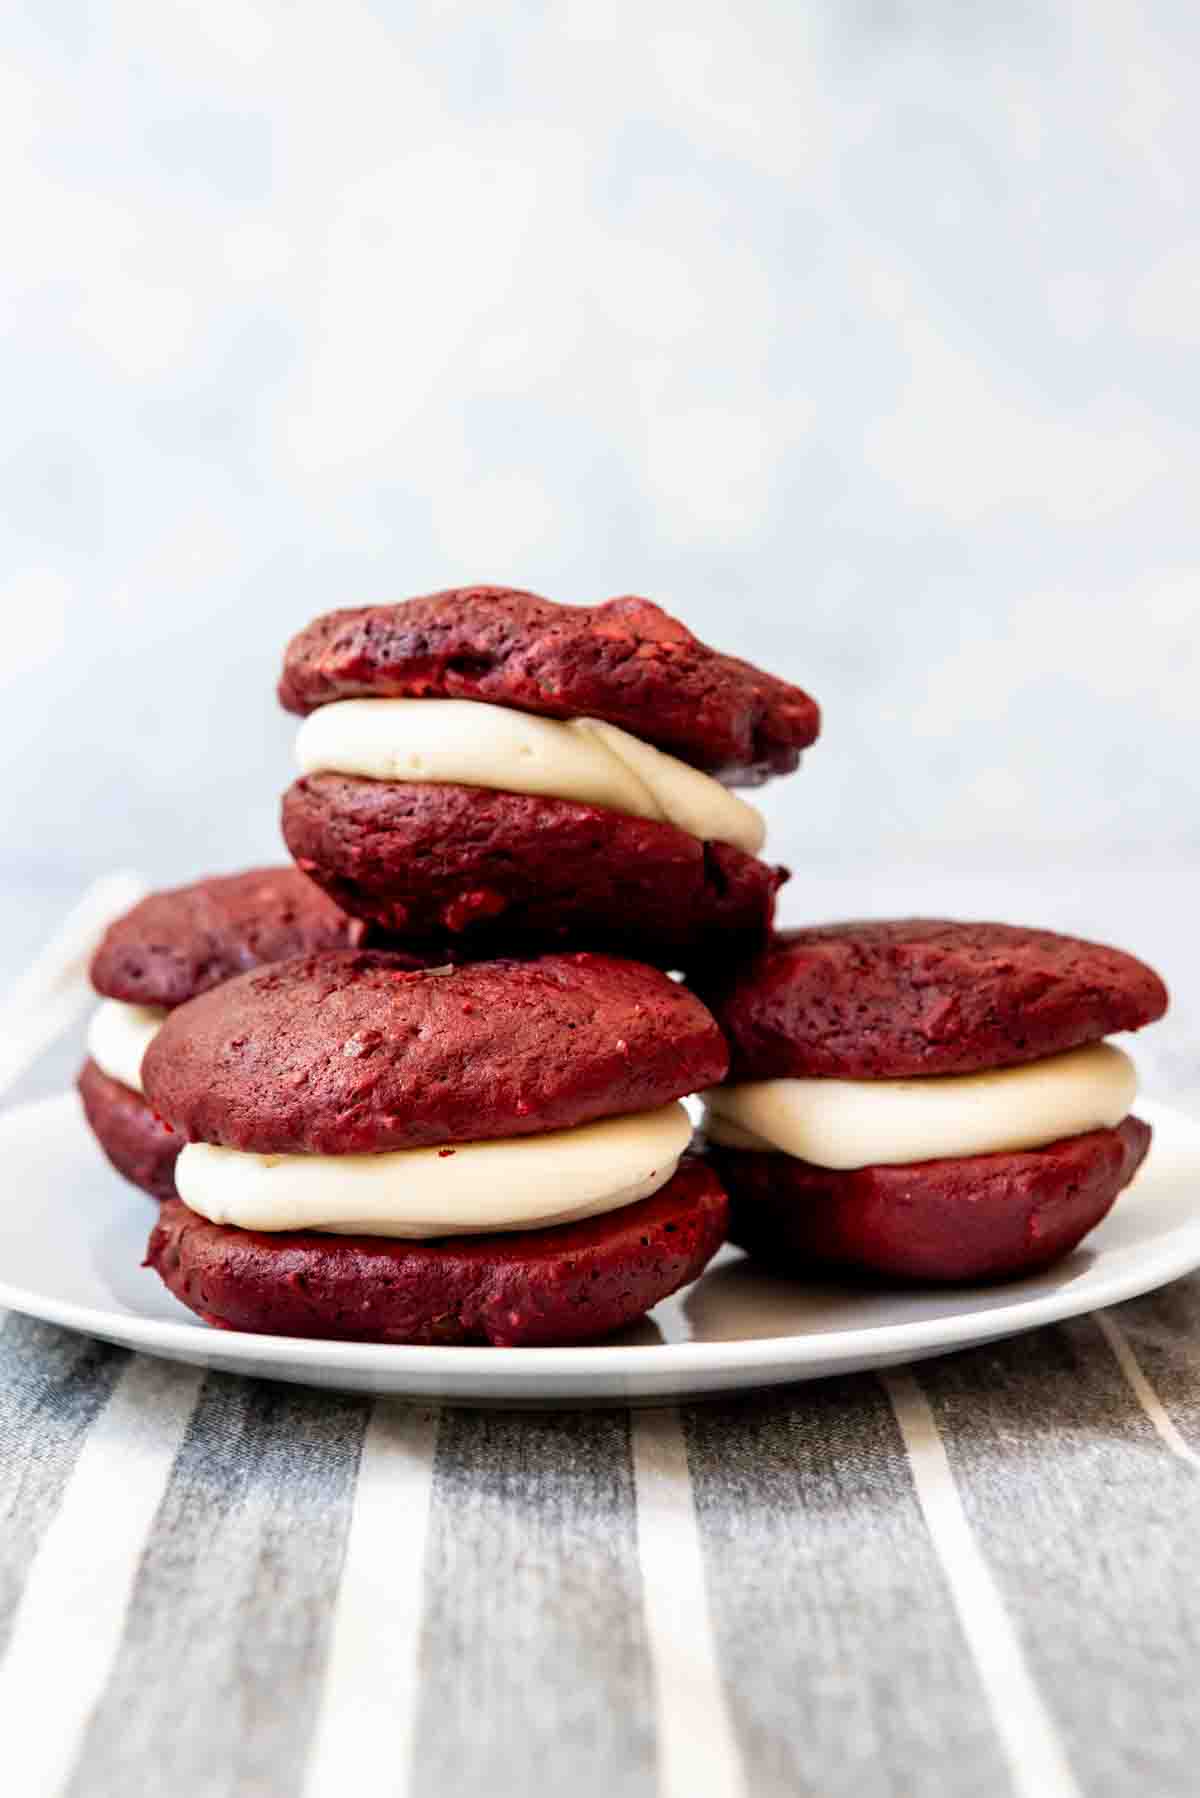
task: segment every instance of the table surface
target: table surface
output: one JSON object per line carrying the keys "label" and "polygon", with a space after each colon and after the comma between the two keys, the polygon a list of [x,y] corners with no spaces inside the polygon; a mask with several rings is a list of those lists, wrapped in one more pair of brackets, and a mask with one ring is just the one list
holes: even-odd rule
{"label": "table surface", "polygon": [[[103,1798],[162,1791],[180,1798],[337,1793],[651,1795],[673,1798],[914,1795],[1194,1794],[1200,1765],[1200,1277],[1114,1310],[902,1371],[663,1411],[524,1414],[429,1408],[327,1394],[171,1366],[11,1315],[0,1324],[0,1737],[5,1793]],[[1200,1109],[1195,876],[970,876],[894,870],[863,885],[839,874],[807,882],[809,916],[906,910],[1012,916],[1125,941],[1164,968],[1176,991],[1172,1018],[1137,1043],[1148,1090]],[[92,894],[30,971],[64,895],[0,887],[0,925],[12,995],[0,1008],[0,1083],[12,1103],[67,1085],[82,1053],[84,943],[119,888]]]}

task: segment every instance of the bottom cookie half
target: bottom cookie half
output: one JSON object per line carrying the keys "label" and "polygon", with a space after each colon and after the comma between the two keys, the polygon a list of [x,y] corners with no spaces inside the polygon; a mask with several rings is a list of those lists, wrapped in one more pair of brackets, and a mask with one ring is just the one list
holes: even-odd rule
{"label": "bottom cookie half", "polygon": [[289,847],[304,871],[346,909],[407,941],[452,942],[474,957],[576,946],[628,954],[664,965],[689,965],[715,951],[732,954],[731,944],[756,948],[769,930],[782,871],[726,843],[703,842],[674,826],[568,801],[466,787],[396,783],[321,774],[298,780],[284,798],[283,829]]}
{"label": "bottom cookie half", "polygon": [[106,1157],[119,1174],[158,1200],[175,1198],[174,1168],[184,1140],[164,1124],[140,1093],[106,1075],[93,1060],[86,1061],[76,1081],[87,1120]]}
{"label": "bottom cookie half", "polygon": [[1041,1269],[1070,1252],[1104,1217],[1142,1163],[1151,1142],[1150,1126],[1130,1116],[1115,1129],[1090,1132],[1037,1150],[840,1171],[820,1168],[787,1155],[712,1148],[709,1154],[731,1198],[730,1239],[775,1271],[799,1275],[829,1266],[895,1282],[973,1282],[1015,1277]]}

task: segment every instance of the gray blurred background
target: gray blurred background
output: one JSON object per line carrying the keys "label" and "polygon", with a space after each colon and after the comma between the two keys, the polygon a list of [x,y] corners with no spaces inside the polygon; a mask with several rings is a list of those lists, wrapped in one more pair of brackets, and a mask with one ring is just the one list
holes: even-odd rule
{"label": "gray blurred background", "polygon": [[3,222],[0,364],[0,872],[11,887],[57,892],[122,863],[160,882],[274,856],[292,732],[271,693],[283,641],[317,611],[480,578],[525,585],[567,601],[639,590],[677,611],[701,634],[799,681],[824,703],[827,731],[798,776],[769,790],[773,851],[795,868],[793,909],[810,874],[886,909],[881,869],[951,870],[987,905],[989,869],[1049,878],[1071,901],[1149,869],[1178,882],[1200,863],[1198,419],[1200,326],[1200,13],[1186,1],[972,4],[960,0],[512,5],[37,0],[6,14],[0,109]]}

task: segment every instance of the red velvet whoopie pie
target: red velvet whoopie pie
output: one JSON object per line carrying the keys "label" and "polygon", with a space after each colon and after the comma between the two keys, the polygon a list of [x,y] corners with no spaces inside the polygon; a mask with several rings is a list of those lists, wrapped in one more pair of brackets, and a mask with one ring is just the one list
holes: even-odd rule
{"label": "red velvet whoopie pie", "polygon": [[[742,967],[708,971],[696,983],[731,1043],[730,1081],[709,1103],[709,1154],[731,1197],[730,1238],[773,1269],[801,1274],[827,1266],[890,1282],[978,1282],[1030,1274],[1067,1255],[1099,1223],[1137,1172],[1150,1146],[1151,1128],[1127,1112],[1136,1086],[1128,1058],[1100,1039],[1154,1022],[1167,1008],[1167,990],[1154,970],[1120,950],[1047,931],[997,924],[920,919],[838,924],[784,932]],[[829,1136],[823,1123],[845,1099],[860,1108],[864,1146]],[[866,1127],[874,1096],[892,1108],[883,1131]],[[879,1148],[890,1129],[898,1146],[894,1158]],[[920,1153],[922,1134],[939,1152]]]}
{"label": "red velvet whoopie pie", "polygon": [[88,1123],[114,1169],[157,1200],[174,1196],[174,1168],[182,1139],[159,1118],[141,1094],[137,1052],[158,1022],[176,1007],[247,970],[308,951],[352,947],[364,941],[368,927],[342,913],[326,894],[295,868],[287,865],[213,877],[147,896],[108,928],[90,964],[92,986],[106,1002],[92,1025],[90,1053],[77,1080]]}
{"label": "red velvet whoopie pie", "polygon": [[186,1143],[177,1171],[180,1198],[162,1207],[147,1257],[174,1294],[212,1325],[234,1329],[370,1342],[529,1345],[585,1341],[613,1332],[698,1275],[723,1240],[728,1206],[716,1173],[687,1151],[690,1128],[678,1098],[723,1076],[728,1052],[711,1016],[696,996],[648,965],[585,953],[480,962],[415,972],[382,950],[308,956],[231,981],[169,1018],[145,1056],[146,1094]]}
{"label": "red velvet whoopie pie", "polygon": [[[804,691],[701,642],[687,628],[647,599],[627,597],[592,606],[568,606],[505,587],[452,589],[394,604],[331,612],[303,629],[287,648],[279,693],[283,706],[305,718],[332,709],[302,774],[283,798],[283,835],[298,864],[346,910],[412,940],[460,940],[475,955],[580,947],[606,949],[667,967],[710,953],[753,949],[767,936],[783,871],[760,859],[756,815],[744,805],[732,823],[718,790],[790,772],[819,732],[819,708]],[[619,791],[629,793],[630,751],[653,792],[633,811],[566,781],[537,783],[483,752],[455,778],[415,777],[421,754],[378,755],[367,765],[349,749],[340,730],[351,708],[391,701],[393,710],[372,717],[399,719],[413,732],[411,701],[421,702],[418,720],[432,727],[439,703],[468,702],[484,719],[515,712],[559,727],[590,721],[609,733],[600,742],[623,758]],[[695,803],[685,816],[653,786],[656,776],[689,780]]]}

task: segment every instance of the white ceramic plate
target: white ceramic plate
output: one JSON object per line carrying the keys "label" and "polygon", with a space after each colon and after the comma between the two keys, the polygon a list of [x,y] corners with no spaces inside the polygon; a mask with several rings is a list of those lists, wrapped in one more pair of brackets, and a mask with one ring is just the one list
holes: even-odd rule
{"label": "white ceramic plate", "polygon": [[109,1172],[90,1136],[73,1093],[1,1115],[0,1305],[138,1350],[217,1369],[339,1389],[365,1390],[465,1403],[536,1407],[577,1404],[657,1402],[887,1366],[993,1340],[1129,1298],[1200,1267],[1200,1124],[1154,1104],[1137,1108],[1156,1128],[1152,1152],[1138,1179],[1107,1220],[1072,1257],[1045,1275],[1003,1287],[876,1294],[833,1284],[808,1285],[767,1277],[734,1251],[725,1249],[699,1283],[658,1307],[649,1320],[603,1345],[554,1349],[423,1348],[348,1344],[215,1331],[199,1323],[140,1263],[153,1214],[151,1202]]}

